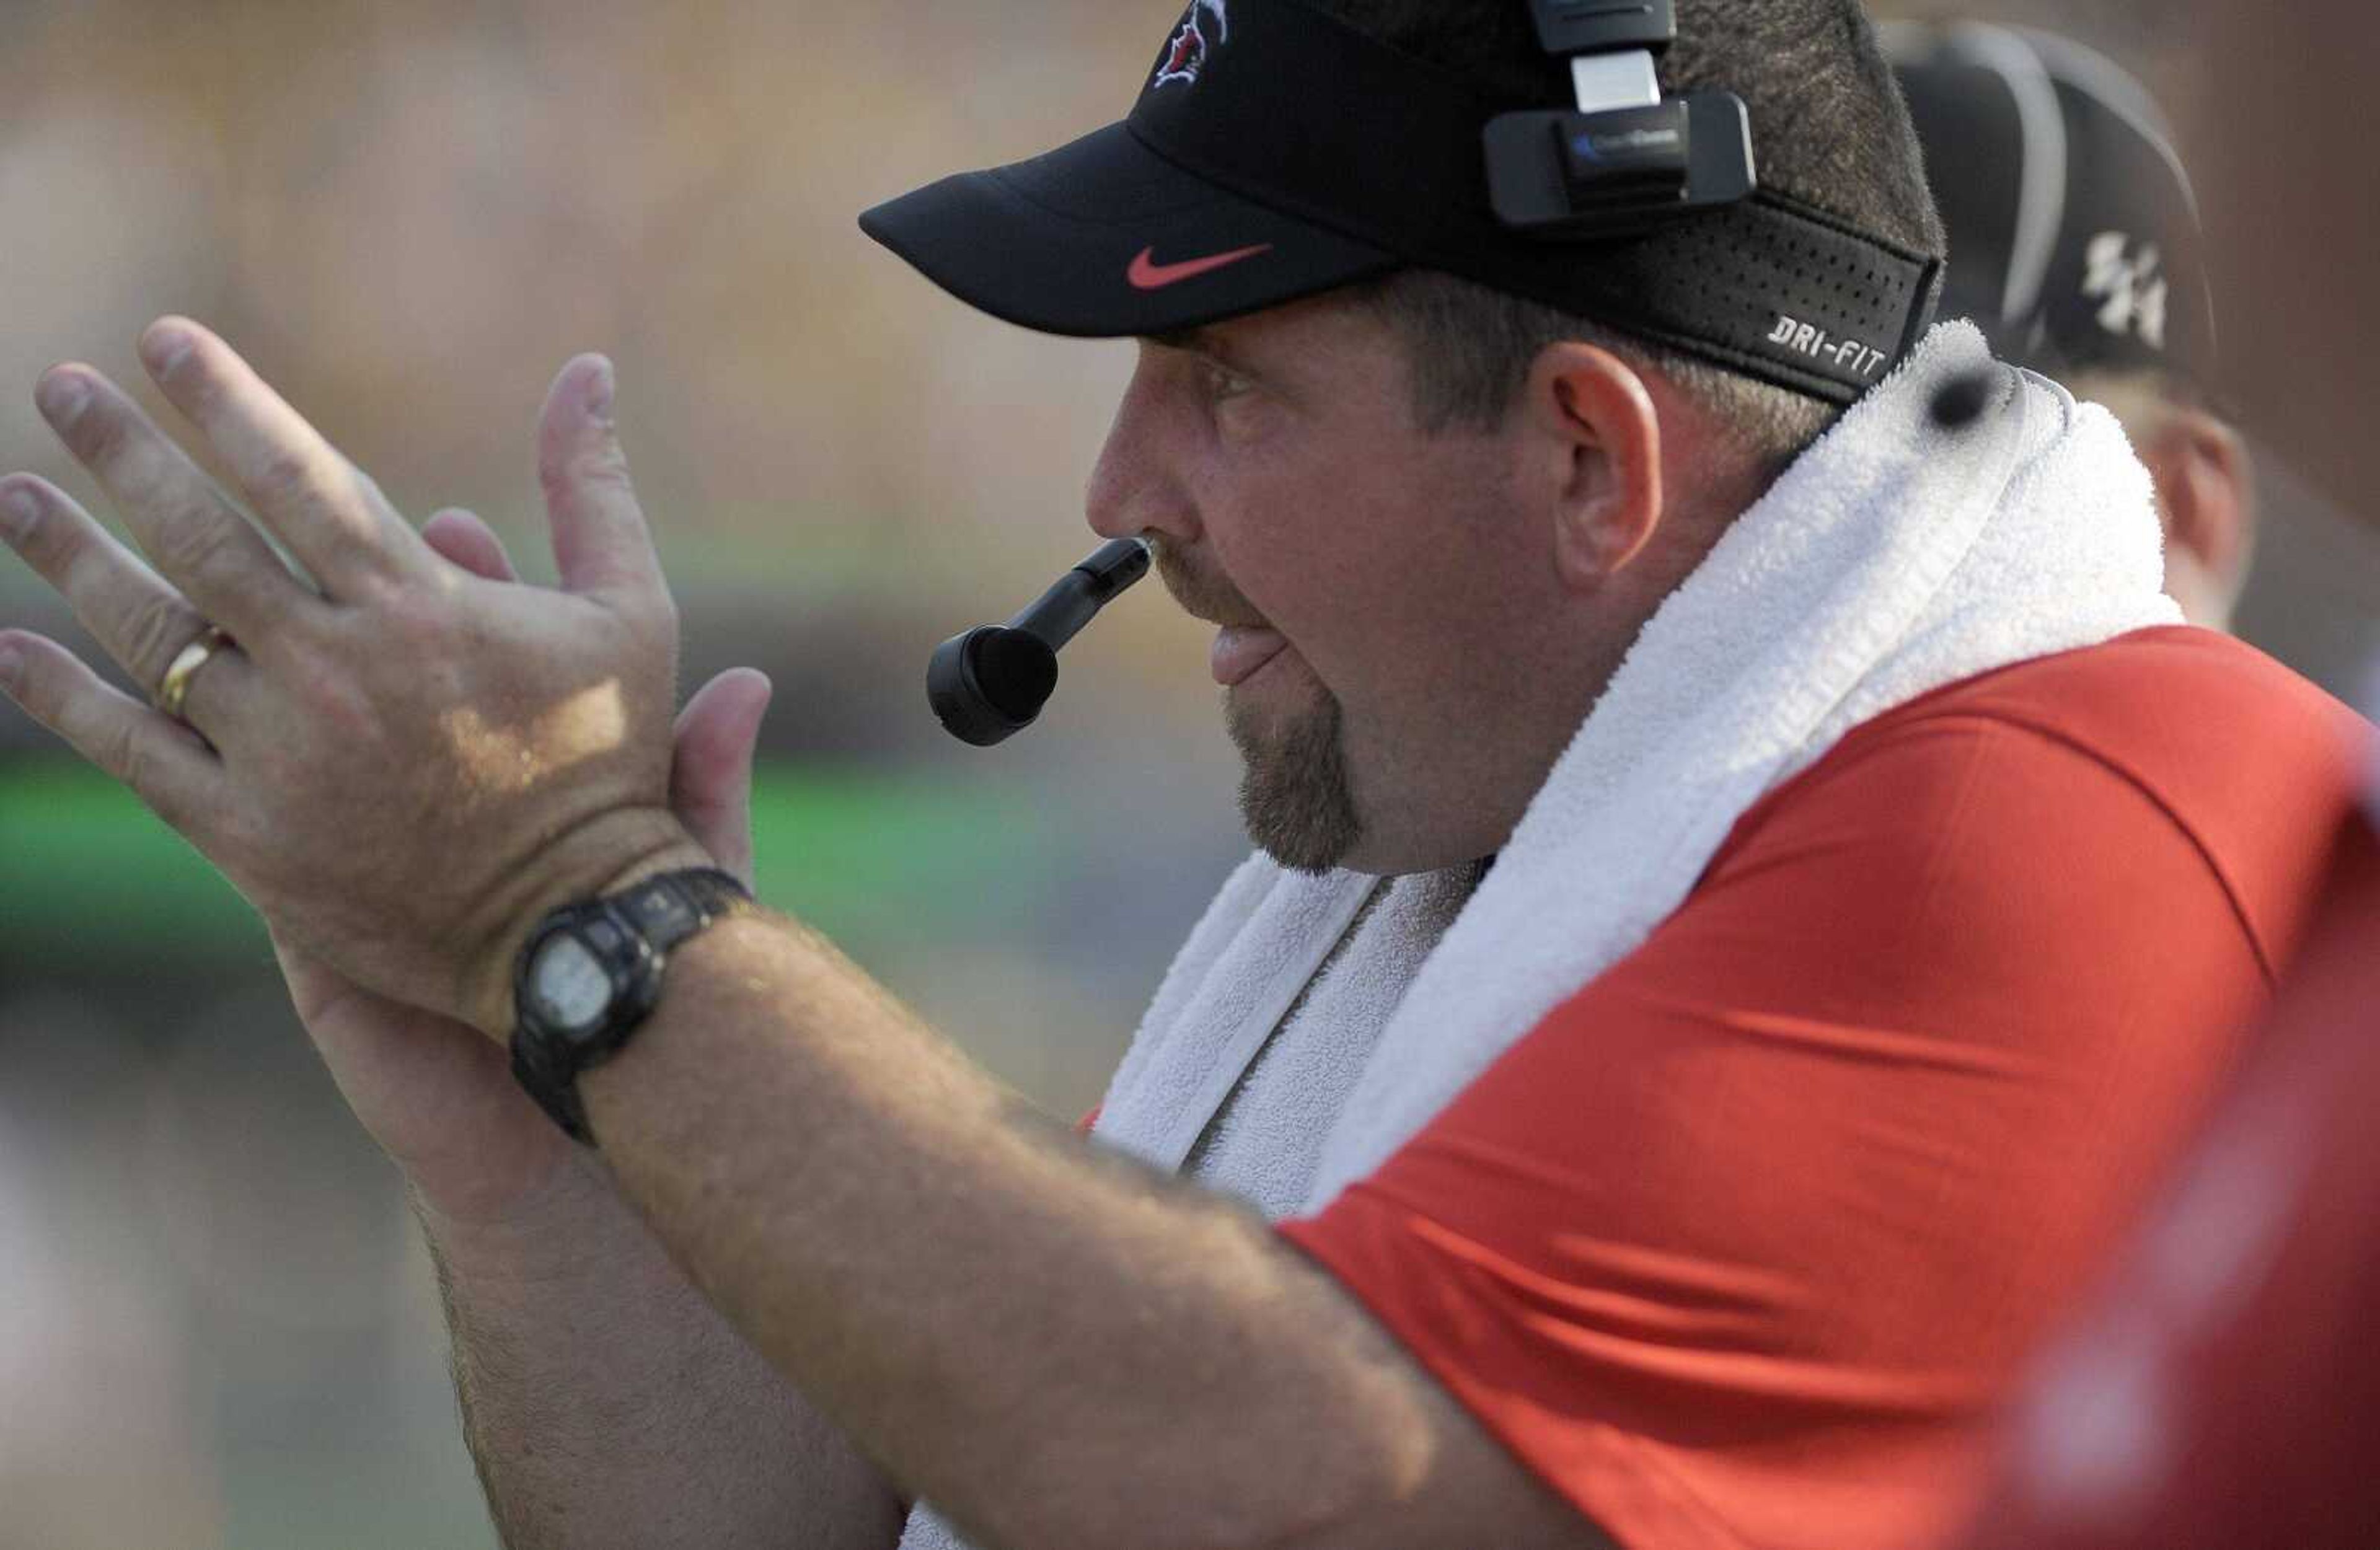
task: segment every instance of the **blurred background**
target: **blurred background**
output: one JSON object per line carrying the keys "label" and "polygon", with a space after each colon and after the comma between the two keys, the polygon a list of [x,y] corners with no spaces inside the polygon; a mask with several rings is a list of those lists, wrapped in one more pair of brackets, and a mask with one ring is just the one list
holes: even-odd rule
{"label": "blurred background", "polygon": [[[1174,9],[1171,0],[879,6],[212,0],[13,0],[0,80],[0,468],[39,470],[103,508],[33,415],[31,381],[68,356],[139,382],[132,340],[157,313],[185,311],[218,328],[417,518],[452,503],[486,515],[530,570],[548,576],[528,436],[546,382],[573,352],[601,348],[619,364],[622,426],[688,624],[688,686],[724,666],[758,664],[778,683],[758,805],[763,894],[811,920],[997,1072],[1069,1118],[1094,1103],[1160,973],[1243,845],[1201,631],[1150,587],[1103,619],[1037,733],[990,753],[950,741],[925,709],[923,665],[943,636],[1014,611],[1092,546],[1080,497],[1131,347],[1042,340],[950,303],[857,234],[859,208],[946,172],[1029,155],[1123,112]],[[493,1546],[455,1421],[435,1294],[394,1172],[349,1120],[281,997],[263,937],[237,900],[164,828],[0,707],[0,1550]],[[2339,232],[2237,164],[2293,141],[2288,79],[2260,30],[2215,0],[1876,7],[2053,25],[2128,64],[2179,118],[2218,244],[2217,297],[2268,484],[2258,572],[2238,617],[2246,636],[2342,694],[2372,654],[2380,606],[2379,495],[2360,426],[2373,401],[2362,362],[2287,355],[2342,264]],[[0,562],[0,618],[84,642],[44,587]],[[2254,47],[2274,79],[2252,93],[2224,74]],[[2350,176],[2362,247],[2369,256],[2369,170]],[[2260,154],[2230,132],[2252,103]]]}

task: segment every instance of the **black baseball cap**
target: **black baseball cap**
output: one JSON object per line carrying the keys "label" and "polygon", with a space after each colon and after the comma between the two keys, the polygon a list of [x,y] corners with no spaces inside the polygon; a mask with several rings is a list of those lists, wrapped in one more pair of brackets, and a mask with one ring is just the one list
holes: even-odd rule
{"label": "black baseball cap", "polygon": [[1976,321],[2002,357],[2048,372],[2156,370],[2207,393],[2216,385],[2216,332],[2197,203],[2165,117],[2140,82],[2105,56],[2053,33],[1975,23],[1887,25],[1880,32],[1909,103],[1950,241],[1942,313]]}
{"label": "black baseball cap", "polygon": [[[1439,270],[1612,325],[1740,371],[1840,404],[1857,398],[1913,345],[1930,321],[1940,258],[1902,248],[1770,188],[1728,207],[1596,240],[1550,240],[1504,225],[1491,202],[1482,135],[1493,116],[1547,103],[1509,100],[1378,41],[1301,0],[1194,0],[1167,34],[1130,116],[1058,150],[1016,164],[952,176],[867,212],[861,227],[959,299],[1002,319],[1046,333],[1097,337],[1166,335],[1416,265]],[[1548,98],[1568,79],[1563,61],[1548,57]]]}

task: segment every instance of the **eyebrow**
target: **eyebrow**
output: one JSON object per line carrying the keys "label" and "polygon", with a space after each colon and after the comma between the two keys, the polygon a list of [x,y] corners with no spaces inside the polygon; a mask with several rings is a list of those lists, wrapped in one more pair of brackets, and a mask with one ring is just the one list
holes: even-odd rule
{"label": "eyebrow", "polygon": [[1162,348],[1202,356],[1237,370],[1247,370],[1247,364],[1243,357],[1221,339],[1210,326],[1203,326],[1149,333],[1139,336],[1146,342]]}

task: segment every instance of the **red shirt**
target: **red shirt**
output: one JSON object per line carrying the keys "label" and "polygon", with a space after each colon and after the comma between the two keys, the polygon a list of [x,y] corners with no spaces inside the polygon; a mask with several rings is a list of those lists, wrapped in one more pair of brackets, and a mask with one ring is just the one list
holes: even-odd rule
{"label": "red shirt", "polygon": [[1638,950],[1552,1014],[1375,1174],[1283,1234],[1333,1272],[1495,1435],[1629,1550],[1904,1550],[1939,1541],[1972,1501],[1989,1416],[2018,1365],[2201,1118],[2297,938],[2354,780],[2357,718],[2249,648],[2202,631],[2167,628],[1956,684],[1867,725],[1744,815],[1685,904]]}
{"label": "red shirt", "polygon": [[2017,1414],[2002,1471],[1970,1550],[2233,1550],[2262,1544],[2298,1550],[2372,1550],[2380,1532],[2380,841],[2360,821],[2344,829],[2328,903],[2259,1041],[2250,1068],[2082,1322],[2057,1343]]}

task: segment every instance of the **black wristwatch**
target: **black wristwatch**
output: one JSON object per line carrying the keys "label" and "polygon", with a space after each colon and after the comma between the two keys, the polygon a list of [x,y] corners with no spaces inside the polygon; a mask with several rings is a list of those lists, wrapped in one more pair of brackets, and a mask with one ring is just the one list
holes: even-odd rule
{"label": "black wristwatch", "polygon": [[735,878],[719,870],[696,870],[656,876],[608,898],[558,909],[545,917],[521,951],[515,971],[516,1029],[511,1044],[513,1072],[523,1087],[568,1134],[583,1144],[594,1144],[577,1084],[577,1075],[614,1057],[656,1007],[670,951],[717,921],[749,905],[752,896]]}

